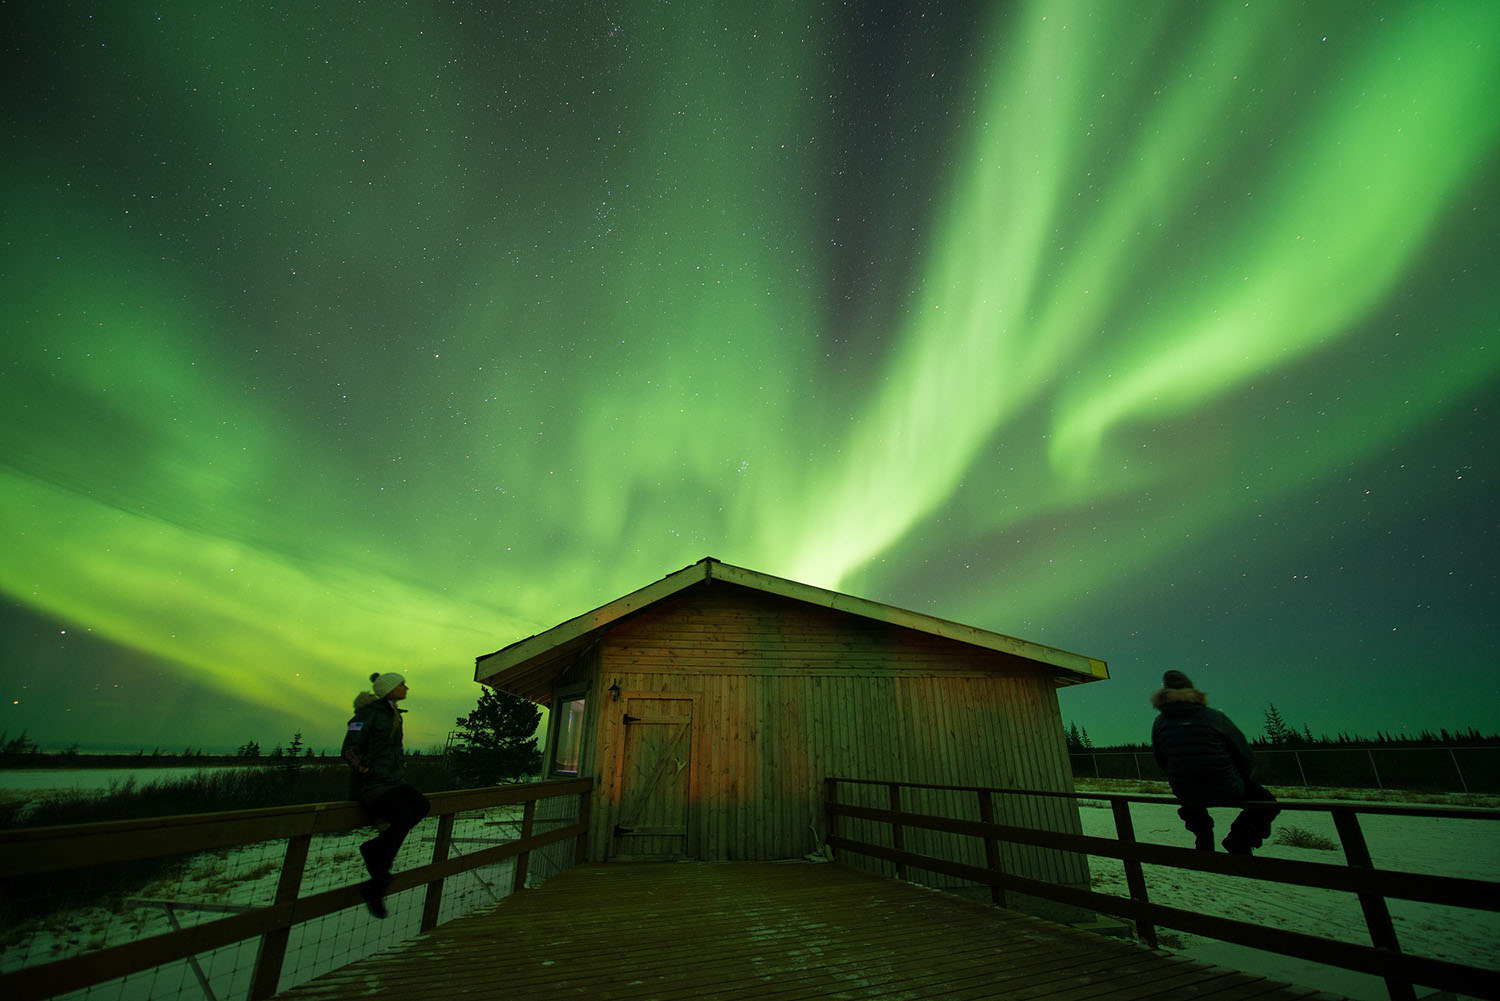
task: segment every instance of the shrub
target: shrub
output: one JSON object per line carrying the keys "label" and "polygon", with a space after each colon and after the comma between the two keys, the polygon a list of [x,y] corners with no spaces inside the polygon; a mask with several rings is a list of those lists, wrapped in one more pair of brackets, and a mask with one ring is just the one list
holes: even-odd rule
{"label": "shrub", "polygon": [[[38,800],[0,804],[0,827],[35,827],[258,808],[344,800],[348,798],[348,770],[342,763],[323,766],[306,765],[294,771],[276,767],[248,766],[201,772],[171,779],[138,781],[134,778],[112,784],[108,790],[58,793]],[[453,788],[445,759],[424,757],[407,760],[407,779],[420,790],[428,793]]]}
{"label": "shrub", "polygon": [[1281,828],[1273,843],[1294,847],[1317,850],[1337,850],[1339,845],[1323,836],[1292,826],[1287,826]]}

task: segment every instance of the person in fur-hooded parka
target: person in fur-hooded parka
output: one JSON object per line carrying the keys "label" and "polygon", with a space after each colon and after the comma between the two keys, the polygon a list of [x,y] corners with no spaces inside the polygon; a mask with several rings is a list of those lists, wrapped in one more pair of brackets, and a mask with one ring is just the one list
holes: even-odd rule
{"label": "person in fur-hooded parka", "polygon": [[350,767],[350,798],[358,800],[373,819],[386,821],[389,826],[359,847],[371,879],[361,885],[361,893],[372,914],[383,919],[388,913],[383,899],[392,879],[391,868],[406,836],[429,812],[430,802],[404,779],[403,727],[399,705],[409,692],[403,675],[394,672],[376,673],[370,676],[372,691],[359,693],[354,700],[354,717],[348,722],[342,753]]}
{"label": "person in fur-hooded parka", "polygon": [[[1248,801],[1274,802],[1274,795],[1254,781],[1252,753],[1247,739],[1224,713],[1208,707],[1206,694],[1196,689],[1182,671],[1167,671],[1163,678],[1163,687],[1153,694],[1151,703],[1159,711],[1152,730],[1153,752],[1181,805],[1178,812],[1199,849],[1213,851],[1213,819],[1206,807],[1240,805]],[[1232,854],[1250,854],[1269,834],[1277,808],[1245,807],[1233,823],[1222,847]]]}

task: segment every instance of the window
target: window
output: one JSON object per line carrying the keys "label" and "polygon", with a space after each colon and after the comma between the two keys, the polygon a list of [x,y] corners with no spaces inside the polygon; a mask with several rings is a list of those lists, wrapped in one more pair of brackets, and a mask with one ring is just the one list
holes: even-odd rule
{"label": "window", "polygon": [[585,697],[580,694],[556,700],[554,709],[555,719],[553,726],[553,752],[550,774],[556,776],[575,776],[579,774],[585,710]]}

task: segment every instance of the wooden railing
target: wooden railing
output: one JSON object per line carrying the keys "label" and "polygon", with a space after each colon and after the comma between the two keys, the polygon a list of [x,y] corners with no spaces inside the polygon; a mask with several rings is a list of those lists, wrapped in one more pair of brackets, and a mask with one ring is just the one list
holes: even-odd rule
{"label": "wooden railing", "polygon": [[[261,939],[249,996],[254,1001],[275,995],[292,926],[363,903],[357,883],[301,897],[300,890],[312,837],[370,826],[371,820],[355,802],[339,802],[319,804],[57,827],[0,831],[0,880],[5,881],[111,863],[131,862],[286,839],[287,843],[273,904],[149,938],[0,974],[0,996],[10,1001],[29,1001],[95,985],[252,938]],[[514,889],[525,887],[530,852],[571,838],[576,839],[575,860],[583,859],[591,779],[583,778],[438,793],[428,796],[438,824],[431,863],[396,874],[388,890],[392,893],[426,885],[421,930],[436,927],[446,877],[515,858]],[[455,815],[464,812],[524,803],[519,839],[449,859]],[[539,800],[577,794],[577,820],[550,831],[533,834]]]}
{"label": "wooden railing", "polygon": [[[893,862],[902,878],[909,867],[957,877],[990,887],[993,902],[1004,907],[1006,889],[1131,920],[1144,943],[1156,948],[1156,928],[1160,926],[1383,977],[1393,1000],[1414,999],[1413,983],[1488,999],[1500,999],[1500,971],[1402,953],[1386,902],[1392,898],[1500,912],[1500,882],[1375,869],[1357,818],[1361,813],[1421,818],[1500,820],[1500,810],[1360,804],[1330,801],[1279,801],[1280,810],[1330,813],[1343,845],[1345,865],[1222,854],[1136,841],[1130,803],[1178,804],[1165,796],[1057,792],[830,778],[825,783],[829,846],[838,851],[860,854]],[[1156,865],[1357,894],[1373,945],[1367,946],[1184,910],[1149,900],[1142,865]],[[1122,860],[1130,893],[1127,898],[1005,873],[998,844],[1030,845]],[[1013,826],[994,822],[994,799],[1000,796],[1056,797],[1110,802],[1116,826],[1114,839]],[[984,843],[985,867],[917,854],[904,849],[903,829],[929,830],[977,838]],[[977,796],[980,821],[909,812],[899,807],[902,789],[940,790]],[[854,840],[838,833],[841,817],[891,824],[890,846]],[[888,807],[859,806],[840,801],[840,786],[874,786],[888,790]]]}

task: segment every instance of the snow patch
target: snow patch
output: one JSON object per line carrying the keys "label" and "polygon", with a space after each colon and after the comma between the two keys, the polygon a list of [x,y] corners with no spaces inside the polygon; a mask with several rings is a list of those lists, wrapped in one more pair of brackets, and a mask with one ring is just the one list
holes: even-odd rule
{"label": "snow patch", "polygon": [[[1150,900],[1173,907],[1365,945],[1371,943],[1356,895],[1148,865],[1142,867]],[[1376,868],[1500,881],[1500,822],[1373,815],[1358,818]],[[1402,951],[1491,969],[1500,953],[1500,913],[1390,899],[1389,907]],[[1382,979],[1193,935],[1164,929],[1159,933],[1163,947],[1186,957],[1345,996],[1356,1001],[1387,1001],[1388,993]],[[1343,862],[1343,853],[1275,843],[1276,833],[1291,826],[1339,843],[1330,814],[1298,811],[1279,814],[1270,841],[1255,854],[1264,857],[1332,863]],[[1171,804],[1132,803],[1130,812],[1138,841],[1189,848],[1193,843]],[[1128,898],[1123,864],[1113,859],[1090,857],[1093,890]],[[1084,834],[1115,838],[1114,819],[1106,801],[1079,801]],[[1235,808],[1211,809],[1220,838],[1238,812]]]}

